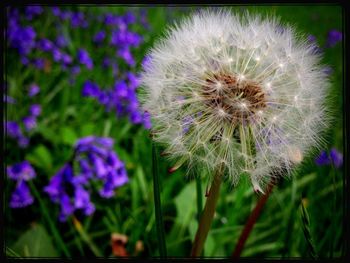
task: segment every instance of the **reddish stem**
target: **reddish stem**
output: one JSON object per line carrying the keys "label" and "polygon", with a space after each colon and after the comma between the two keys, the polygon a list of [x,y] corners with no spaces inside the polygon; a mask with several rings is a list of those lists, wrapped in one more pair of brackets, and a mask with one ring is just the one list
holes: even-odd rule
{"label": "reddish stem", "polygon": [[232,255],[233,258],[239,258],[248,237],[261,212],[261,211],[265,204],[272,191],[275,184],[276,183],[272,180],[268,186],[268,187],[265,195],[261,196],[256,205],[254,209],[251,213],[247,221],[241,234],[238,242]]}

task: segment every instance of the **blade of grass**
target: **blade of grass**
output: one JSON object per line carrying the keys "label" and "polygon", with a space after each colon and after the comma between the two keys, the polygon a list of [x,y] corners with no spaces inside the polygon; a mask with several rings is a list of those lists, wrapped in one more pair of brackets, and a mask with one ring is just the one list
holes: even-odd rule
{"label": "blade of grass", "polygon": [[59,246],[59,249],[63,252],[66,257],[71,257],[71,255],[65,244],[60,235],[55,225],[47,211],[48,211],[40,195],[32,181],[28,181],[29,184],[32,191],[33,191],[34,195],[39,202],[40,207],[42,212],[43,212],[44,216],[48,223],[54,237],[56,241]]}
{"label": "blade of grass", "polygon": [[157,235],[159,242],[159,248],[160,256],[163,257],[167,257],[165,238],[164,227],[161,208],[160,191],[159,173],[158,162],[158,155],[156,147],[153,143],[152,145],[152,157],[153,177],[153,181],[155,209],[156,227],[157,231]]}
{"label": "blade of grass", "polygon": [[302,199],[301,202],[301,213],[302,227],[306,242],[307,242],[309,249],[310,256],[315,259],[319,257],[318,256],[315,249],[315,246],[312,239],[311,235],[310,226],[310,222],[308,213],[304,205]]}
{"label": "blade of grass", "polygon": [[83,241],[87,244],[96,257],[103,257],[103,255],[102,253],[94,243],[91,239],[89,235],[85,231],[82,225],[79,220],[77,220],[74,216],[73,219],[73,223],[75,227]]}

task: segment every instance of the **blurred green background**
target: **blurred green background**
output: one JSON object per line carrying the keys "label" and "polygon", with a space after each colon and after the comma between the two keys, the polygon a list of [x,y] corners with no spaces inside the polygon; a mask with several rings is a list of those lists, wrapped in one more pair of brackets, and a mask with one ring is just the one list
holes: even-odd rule
{"label": "blurred green background", "polygon": [[[62,70],[59,64],[52,63],[49,69],[41,70],[21,63],[19,53],[7,44],[5,71],[8,95],[16,99],[16,104],[6,103],[6,119],[20,121],[31,102],[25,91],[32,82],[38,84],[41,90],[34,100],[42,106],[42,113],[38,119],[36,128],[29,133],[30,143],[26,149],[19,148],[15,140],[6,137],[5,166],[28,159],[38,175],[29,183],[35,200],[32,205],[18,209],[9,208],[8,203],[15,184],[5,177],[4,202],[6,256],[36,257],[92,256],[109,257],[119,256],[112,250],[111,233],[117,233],[128,237],[127,243],[120,245],[131,255],[150,257],[160,256],[156,231],[153,196],[151,142],[148,131],[141,125],[132,124],[126,117],[118,118],[113,111],[108,113],[96,100],[81,96],[83,83],[88,79],[98,82],[101,87],[111,86],[116,80],[112,70],[101,67],[102,56],[115,57],[115,50],[109,45],[95,46],[91,39],[96,32],[107,26],[103,23],[90,23],[87,28],[72,28],[68,22],[63,22],[60,26],[66,36],[70,37],[70,43],[66,51],[74,57],[79,47],[84,47],[95,62],[93,70],[82,69],[73,82],[70,82],[71,74]],[[271,257],[275,258],[310,257],[308,245],[304,235],[300,209],[302,198],[309,216],[312,240],[319,257],[340,257],[343,253],[343,170],[329,165],[317,166],[313,156],[304,162],[291,178],[283,180],[273,191],[247,242],[242,257]],[[51,202],[49,198],[42,190],[49,180],[73,153],[73,146],[77,139],[88,135],[105,136],[115,139],[114,150],[125,164],[130,182],[117,189],[114,198],[104,199],[92,194],[92,200],[97,207],[93,215],[80,218],[71,217],[65,222],[58,222],[59,206]],[[342,111],[343,107],[342,87],[343,59],[341,42],[332,47],[325,47],[328,33],[332,28],[342,32],[342,8],[334,5],[324,6],[311,5],[305,6],[265,6],[232,6],[232,11],[240,13],[247,9],[252,12],[277,15],[283,23],[289,23],[306,36],[313,35],[324,52],[323,62],[332,68],[330,98],[329,103],[334,112],[335,122],[326,133],[327,144],[324,150],[329,151],[333,146],[342,153],[343,141]],[[194,180],[187,179],[181,169],[171,174],[166,171],[172,165],[160,156],[161,196],[168,256],[188,257],[197,227],[196,184]],[[204,256],[209,257],[227,257],[231,255],[246,220],[258,199],[248,181],[242,180],[234,190],[226,183],[222,189],[213,224],[206,242]],[[137,64],[133,68],[118,60],[118,71],[123,72],[132,71],[136,73],[141,70],[141,62],[154,41],[162,35],[167,26],[202,7],[198,6],[187,7],[107,6],[103,7],[85,6],[61,6],[61,10],[85,13],[87,18],[111,13],[120,16],[130,11],[139,19],[143,11],[149,27],[142,26],[138,21],[130,25],[129,29],[141,35],[145,41],[138,47],[131,50]],[[45,6],[42,13],[29,21],[23,19],[23,24],[34,26],[38,37],[55,38],[54,26],[58,19],[51,14],[51,7]],[[208,181],[202,180],[203,197]],[[19,7],[21,17],[25,17],[24,7]],[[142,241],[143,248],[134,249]]]}

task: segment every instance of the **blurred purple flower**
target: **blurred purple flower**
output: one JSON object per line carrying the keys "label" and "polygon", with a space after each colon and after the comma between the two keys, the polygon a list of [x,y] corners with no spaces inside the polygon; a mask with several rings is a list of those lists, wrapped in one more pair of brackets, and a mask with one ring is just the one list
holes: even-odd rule
{"label": "blurred purple flower", "polygon": [[72,63],[72,57],[70,55],[63,53],[62,56],[62,62],[65,64],[63,65],[68,65]]}
{"label": "blurred purple flower", "polygon": [[119,49],[118,48],[117,55],[123,59],[124,59],[124,60],[128,65],[133,66],[135,65],[135,61],[128,47],[124,47]]}
{"label": "blurred purple flower", "polygon": [[27,6],[25,9],[25,13],[26,17],[28,20],[32,20],[33,17],[37,15],[39,15],[43,12],[43,8],[42,7],[37,5],[32,5],[34,6]]}
{"label": "blurred purple flower", "polygon": [[76,12],[78,13],[73,13],[71,16],[71,24],[73,28],[81,27],[85,27],[84,28],[88,26],[88,22],[85,19],[84,13],[80,12]]}
{"label": "blurred purple flower", "polygon": [[34,116],[27,116],[22,119],[22,120],[25,127],[27,131],[29,131],[33,129],[37,126],[36,117]]}
{"label": "blurred purple flower", "polygon": [[336,148],[332,148],[330,152],[330,159],[331,159],[333,163],[336,168],[340,168],[343,164],[343,155],[342,153],[337,151]]}
{"label": "blurred purple flower", "polygon": [[327,37],[326,47],[332,47],[336,45],[336,44],[342,40],[342,33],[339,31],[335,29],[333,29],[329,31]]}
{"label": "blurred purple flower", "polygon": [[58,35],[55,41],[56,45],[60,48],[63,48],[67,46],[68,45],[68,41],[67,40],[63,34],[59,34],[61,35]]}
{"label": "blurred purple flower", "polygon": [[61,61],[63,55],[61,51],[59,51],[61,50],[57,48],[53,48],[52,53],[53,59],[56,63],[57,62]]}
{"label": "blurred purple flower", "polygon": [[22,135],[20,127],[17,122],[13,121],[6,121],[6,129],[7,135],[11,137],[12,138],[16,138]]}
{"label": "blurred purple flower", "polygon": [[92,69],[93,67],[93,62],[89,55],[89,53],[84,49],[79,49],[78,54],[77,53],[78,60],[81,64],[85,65],[88,69]]}
{"label": "blurred purple flower", "polygon": [[29,87],[29,91],[28,93],[29,97],[32,97],[36,95],[40,92],[40,88],[37,84],[33,84]]}
{"label": "blurred purple flower", "polygon": [[17,163],[7,167],[7,174],[10,179],[15,180],[22,180],[27,181],[33,179],[36,175],[36,174],[33,168],[30,163],[26,160],[20,163]]}
{"label": "blurred purple flower", "polygon": [[315,162],[318,166],[329,165],[333,163],[336,168],[340,168],[342,166],[343,162],[343,157],[342,153],[338,152],[335,148],[332,148],[329,155],[328,154],[327,152],[323,150],[317,158],[316,156]]}
{"label": "blurred purple flower", "polygon": [[96,84],[90,81],[85,81],[85,83],[83,85],[82,92],[82,96],[86,97],[87,96],[95,97],[96,98],[99,94],[100,93],[99,86]]}
{"label": "blurred purple flower", "polygon": [[94,43],[98,44],[102,43],[106,36],[106,35],[105,31],[100,31],[98,32],[94,35],[93,40]]}
{"label": "blurred purple flower", "polygon": [[51,10],[54,16],[59,17],[61,13],[61,11],[59,7],[55,6],[51,8]]}
{"label": "blurred purple flower", "polygon": [[39,39],[38,45],[37,45],[40,50],[47,52],[51,51],[53,47],[53,43],[49,40],[44,38],[40,40]]}
{"label": "blurred purple flower", "polygon": [[21,148],[25,148],[27,147],[29,143],[29,139],[26,137],[22,135],[19,137],[18,138],[18,144]]}
{"label": "blurred purple flower", "polygon": [[19,181],[18,181],[17,185],[14,191],[11,196],[10,205],[11,208],[22,208],[31,205],[34,201],[34,199],[31,194],[29,188],[26,183],[26,182],[21,180]]}
{"label": "blurred purple flower", "polygon": [[7,103],[12,104],[16,103],[16,101],[13,97],[6,95],[4,97],[4,103]]}
{"label": "blurred purple flower", "polygon": [[38,104],[34,104],[30,106],[29,112],[31,116],[35,116],[36,117],[40,115],[41,113],[41,106]]}
{"label": "blurred purple flower", "polygon": [[43,69],[45,65],[45,62],[43,58],[35,58],[33,62],[33,64],[36,68],[41,69]]}
{"label": "blurred purple flower", "polygon": [[[103,185],[99,192],[101,197],[108,198],[113,197],[115,189],[128,182],[128,179],[124,165],[119,159],[113,150],[114,139],[113,138],[89,136],[80,139],[75,143],[74,150],[74,156],[70,163],[65,164],[63,168],[59,170],[57,174],[52,177],[48,185],[43,190],[48,193],[52,201],[61,205],[61,212],[59,218],[60,221],[64,221],[77,210],[82,210],[85,215],[91,215],[95,210],[95,206],[90,200],[90,194],[86,187],[89,187],[90,180],[97,180],[101,181]],[[74,175],[72,167],[75,161],[78,166],[77,175]],[[68,194],[68,189],[73,189],[72,195]]]}
{"label": "blurred purple flower", "polygon": [[143,118],[143,124],[145,129],[151,129],[152,126],[151,122],[150,113],[146,111],[145,113],[144,111]]}

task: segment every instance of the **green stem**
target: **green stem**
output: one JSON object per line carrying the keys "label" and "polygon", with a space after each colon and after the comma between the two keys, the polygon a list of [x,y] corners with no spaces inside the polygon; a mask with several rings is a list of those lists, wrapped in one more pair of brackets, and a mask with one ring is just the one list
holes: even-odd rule
{"label": "green stem", "polygon": [[64,252],[65,256],[70,258],[72,256],[66,247],[66,246],[53,222],[51,219],[51,217],[48,213],[45,205],[43,201],[40,196],[40,195],[35,186],[30,180],[29,183],[29,184],[35,196],[39,202],[40,208],[41,206],[41,211],[43,211],[43,213],[55,238],[62,251]]}
{"label": "green stem", "polygon": [[220,168],[215,176],[208,196],[206,202],[199,224],[199,226],[196,234],[191,253],[191,257],[199,257],[203,249],[205,241],[209,232],[213,219],[217,202],[219,196],[220,188],[222,181],[222,172]]}
{"label": "green stem", "polygon": [[157,235],[159,242],[159,246],[160,256],[163,257],[167,257],[165,238],[164,227],[161,208],[160,191],[159,173],[158,164],[158,155],[156,147],[153,143],[152,145],[152,150],[153,172],[153,181],[155,209],[156,227],[157,231]]}

